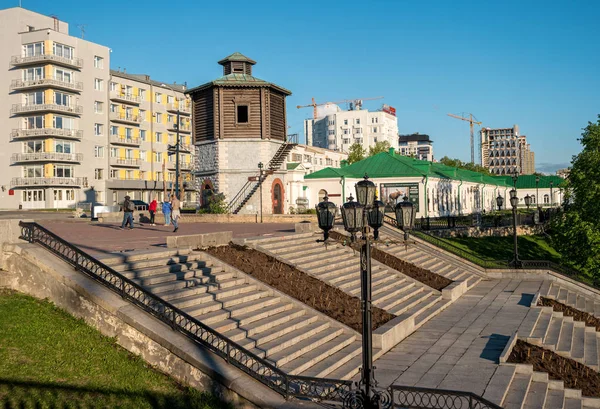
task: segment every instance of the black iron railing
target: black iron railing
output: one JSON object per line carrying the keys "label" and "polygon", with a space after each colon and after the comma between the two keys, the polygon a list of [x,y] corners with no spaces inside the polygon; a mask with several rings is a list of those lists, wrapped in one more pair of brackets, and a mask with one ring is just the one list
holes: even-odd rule
{"label": "black iron railing", "polygon": [[32,243],[38,243],[80,271],[117,293],[123,298],[141,308],[208,349],[260,382],[286,397],[297,397],[342,402],[344,396],[353,390],[352,381],[297,376],[289,375],[265,360],[259,357],[182,311],[151,293],[106,265],[36,223],[20,222],[21,230],[21,238]]}
{"label": "black iron railing", "polygon": [[398,386],[392,385],[390,388],[391,398],[395,408],[445,409],[502,409],[501,407],[481,397],[469,392],[460,392],[447,390],[412,387]]}

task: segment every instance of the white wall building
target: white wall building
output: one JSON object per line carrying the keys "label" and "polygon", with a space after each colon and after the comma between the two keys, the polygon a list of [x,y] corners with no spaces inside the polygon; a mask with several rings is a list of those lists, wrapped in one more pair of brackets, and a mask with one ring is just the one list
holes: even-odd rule
{"label": "white wall building", "polygon": [[433,141],[430,140],[429,135],[416,133],[415,134],[403,135],[399,135],[399,148],[398,153],[405,156],[410,156],[420,160],[433,161]]}
{"label": "white wall building", "polygon": [[389,110],[371,111],[364,109],[360,109],[360,104],[356,104],[352,110],[344,110],[333,104],[328,104],[317,108],[318,118],[305,120],[304,127],[307,144],[319,147],[342,152],[348,152],[351,145],[355,143],[361,143],[366,150],[378,142],[388,141],[391,147],[398,148],[398,130],[397,117]]}

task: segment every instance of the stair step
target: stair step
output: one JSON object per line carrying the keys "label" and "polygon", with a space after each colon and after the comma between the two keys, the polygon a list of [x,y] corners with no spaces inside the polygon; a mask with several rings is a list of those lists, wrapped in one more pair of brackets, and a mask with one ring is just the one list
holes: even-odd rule
{"label": "stair step", "polygon": [[571,317],[565,317],[561,331],[560,339],[557,346],[557,351],[564,353],[568,356],[571,354],[573,337],[574,321],[567,319]]}
{"label": "stair step", "polygon": [[250,339],[254,341],[254,345],[259,345],[262,343],[270,341],[297,329],[304,327],[318,320],[318,316],[305,314],[283,323],[283,324],[269,328],[259,333],[248,334],[248,329],[244,326],[233,329],[223,334],[234,342],[242,341],[245,337],[251,337]]}
{"label": "stair step", "polygon": [[449,300],[445,300],[440,297],[432,296],[434,297],[429,297],[432,301],[428,306],[421,310],[415,318],[415,326],[420,326],[439,313],[449,305],[451,301]]}
{"label": "stair step", "polygon": [[[325,334],[327,330],[331,327],[330,323],[322,320],[320,320],[293,331],[291,331],[273,340],[257,345],[253,345],[250,343],[245,343],[241,344],[246,348],[261,351],[266,357],[270,357],[279,352],[285,349],[296,345],[302,341],[310,337],[317,337]],[[340,333],[344,330],[338,327],[336,330]]]}
{"label": "stair step", "polygon": [[579,325],[575,325],[573,331],[573,338],[571,352],[571,358],[581,363],[585,362],[584,361],[585,347],[585,326]]}
{"label": "stair step", "polygon": [[407,297],[410,294],[409,289],[415,286],[415,283],[411,281],[402,279],[398,281],[391,287],[379,292],[373,296],[373,300],[382,305],[388,300],[392,306],[396,304],[393,302],[397,300],[401,293],[405,293]]}
{"label": "stair step", "polygon": [[333,379],[337,379],[346,380],[350,379],[358,373],[360,368],[362,365],[362,354],[358,354],[328,374],[326,378]]}
{"label": "stair step", "polygon": [[219,332],[226,332],[241,326],[247,328],[249,334],[258,333],[263,331],[269,328],[291,320],[305,314],[304,310],[297,308],[290,308],[278,313],[264,317],[261,316],[260,319],[252,320],[252,316],[248,316],[244,322],[240,323],[239,319],[228,319],[213,323],[210,327]]}
{"label": "stair step", "polygon": [[156,295],[162,296],[162,294],[172,291],[199,286],[210,283],[210,277],[203,276],[201,277],[193,277],[188,279],[168,281],[162,283],[146,286],[145,287],[146,289]]}
{"label": "stair step", "polygon": [[205,261],[205,255],[197,252],[196,254],[186,255],[164,258],[155,258],[136,262],[117,264],[112,266],[113,270],[121,272],[155,268],[160,267],[183,265],[193,265],[199,268],[213,266],[213,261]]}
{"label": "stair step", "polygon": [[292,304],[281,302],[280,297],[264,297],[258,299],[240,303],[230,307],[220,309],[216,311],[211,311],[199,316],[198,319],[207,325],[217,322],[223,321],[227,319],[233,319],[237,321],[239,325],[243,325],[287,310],[292,308]]}
{"label": "stair step", "polygon": [[499,365],[491,378],[483,396],[486,399],[500,406],[504,400],[514,376],[516,372],[516,367],[512,365]]}
{"label": "stair step", "polygon": [[524,409],[536,409],[543,408],[546,399],[546,395],[548,390],[548,382],[542,382],[532,381],[529,388],[526,399],[523,406]]}
{"label": "stair step", "polygon": [[539,292],[540,296],[545,297],[546,297],[550,290],[550,289],[552,282],[548,280],[544,280],[540,288]]}
{"label": "stair step", "polygon": [[555,299],[559,296],[558,295],[560,288],[557,284],[553,283],[552,283],[550,287],[550,289],[548,293],[547,298]]}
{"label": "stair step", "polygon": [[[361,342],[356,340],[335,353],[323,359],[306,369],[300,372],[294,369],[290,369],[288,373],[311,377],[329,377],[329,374],[344,365],[357,356],[361,355],[362,347]],[[290,365],[294,363],[294,360],[291,363],[282,367],[284,371]],[[326,343],[321,347],[325,347],[330,343]]]}
{"label": "stair step", "polygon": [[335,338],[317,347],[295,359],[281,366],[281,368],[284,372],[295,375],[300,374],[308,369],[313,367],[332,357],[338,360],[332,364],[339,366],[351,359],[351,356],[345,356],[340,354],[339,351],[342,350],[351,345],[355,344],[356,336],[355,334],[343,333]]}
{"label": "stair step", "polygon": [[421,291],[393,307],[387,311],[397,316],[405,312],[410,310],[414,307],[419,305],[425,301],[430,297],[431,293],[429,292]]}
{"label": "stair step", "polygon": [[150,276],[138,278],[131,278],[131,280],[145,287],[157,284],[180,280],[187,280],[196,277],[196,278],[200,277],[205,276],[205,272],[201,270],[189,270],[185,271],[182,271],[171,273],[168,272]]}
{"label": "stair step", "polygon": [[585,331],[585,349],[584,354],[585,356],[584,361],[585,365],[589,366],[598,372],[599,367],[598,354],[598,337],[596,332],[592,330],[593,331]]}
{"label": "stair step", "polygon": [[564,405],[564,389],[549,389],[547,393],[546,399],[543,408],[546,409],[562,409]]}
{"label": "stair step", "polygon": [[114,254],[99,257],[99,261],[108,266],[113,266],[125,263],[131,263],[151,259],[165,258],[188,255],[192,253],[190,250],[182,249],[177,250],[169,250],[145,252],[146,251],[122,253],[116,255]]}
{"label": "stair step", "polygon": [[334,264],[328,263],[324,263],[320,265],[309,268],[303,265],[302,268],[308,271],[312,274],[321,277],[321,274],[325,274],[329,273],[335,275],[336,271],[338,271],[343,268],[351,267],[353,268],[357,268],[358,264],[357,260],[351,257],[349,257],[343,261]]}
{"label": "stair step", "polygon": [[346,254],[347,250],[341,247],[329,247],[326,252],[323,248],[315,254],[303,254],[295,256],[287,256],[284,258],[291,263],[301,265],[304,267],[309,267],[313,265],[317,264],[325,260],[329,259],[333,260]]}
{"label": "stair step", "polygon": [[576,305],[577,299],[577,294],[574,292],[569,291],[567,295],[567,300],[566,304],[573,307]]}
{"label": "stair step", "polygon": [[255,290],[257,291],[252,291],[241,294],[235,294],[225,297],[215,297],[215,293],[207,293],[207,296],[200,300],[195,304],[181,309],[185,312],[192,316],[196,317],[215,310],[214,306],[216,302],[222,308],[228,308],[238,304],[270,296],[272,292],[263,290]]}
{"label": "stair step", "polygon": [[222,301],[223,298],[234,296],[238,296],[243,297],[244,294],[256,291],[258,285],[248,284],[241,285],[224,289],[213,289],[203,294],[198,294],[184,295],[183,297],[172,300],[172,304],[181,309],[187,310],[186,309],[205,302],[213,300]]}
{"label": "stair step", "polygon": [[576,308],[582,311],[585,311],[586,303],[586,298],[582,296],[578,296],[575,307]]}
{"label": "stair step", "polygon": [[539,318],[531,336],[534,338],[544,339],[545,336],[552,318],[552,310],[549,308],[543,308]]}
{"label": "stair step", "polygon": [[506,395],[505,399],[502,405],[504,409],[522,409],[532,378],[532,374],[516,373],[514,376]]}
{"label": "stair step", "polygon": [[359,273],[359,266],[357,265],[355,260],[349,260],[346,266],[332,270],[324,270],[324,272],[317,272],[313,269],[307,269],[310,274],[320,279],[321,280],[331,282],[331,280],[335,280],[336,278],[344,276],[346,274],[356,272],[354,273]]}
{"label": "stair step", "polygon": [[565,303],[567,299],[568,295],[568,290],[564,288],[560,288],[559,292],[558,293],[557,300],[561,302],[561,303]]}
{"label": "stair step", "polygon": [[209,291],[222,290],[237,286],[240,286],[246,284],[246,278],[234,278],[217,282],[210,282],[202,283],[205,285],[199,286],[199,285],[184,287],[158,293],[156,294],[165,300],[169,300],[181,298],[186,296],[204,293]]}
{"label": "stair step", "polygon": [[374,300],[375,305],[389,312],[395,309],[400,310],[406,309],[418,302],[424,291],[424,286],[417,286],[413,284],[413,285],[407,288],[395,297],[388,299],[384,300],[380,303],[379,299]]}
{"label": "stair step", "polygon": [[582,409],[582,400],[578,398],[565,398],[564,403],[564,409]]}
{"label": "stair step", "polygon": [[563,323],[563,317],[558,315],[554,315],[549,325],[548,331],[543,339],[543,344],[552,350],[556,350],[560,337],[562,327]]}

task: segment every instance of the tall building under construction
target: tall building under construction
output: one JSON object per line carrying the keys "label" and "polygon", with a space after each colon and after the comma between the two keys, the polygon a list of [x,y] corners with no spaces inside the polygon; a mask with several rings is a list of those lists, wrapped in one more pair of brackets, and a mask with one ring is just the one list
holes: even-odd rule
{"label": "tall building under construction", "polygon": [[486,128],[482,129],[480,134],[481,140],[481,165],[490,170],[491,173],[498,175],[505,175],[517,173],[522,175],[535,173],[535,162],[534,153],[527,142],[525,135],[520,135],[518,125],[515,125],[511,128],[504,128],[496,129]]}

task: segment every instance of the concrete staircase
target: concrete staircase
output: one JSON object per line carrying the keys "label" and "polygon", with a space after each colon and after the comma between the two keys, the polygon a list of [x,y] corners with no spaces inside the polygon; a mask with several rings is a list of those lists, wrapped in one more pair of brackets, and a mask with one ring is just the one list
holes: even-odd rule
{"label": "concrete staircase", "polygon": [[259,356],[266,359],[289,374],[344,379],[349,379],[357,373],[360,366],[361,340],[357,332],[286,296],[203,252],[180,251],[131,252],[126,255],[103,257],[101,261],[161,298],[177,307]]}
{"label": "concrete staircase", "polygon": [[430,246],[420,241],[415,241],[409,238],[409,243],[406,247],[403,243],[403,239],[399,233],[390,228],[384,228],[382,233],[380,233],[380,242],[390,244],[379,246],[378,248],[400,259],[430,271],[454,281],[466,281],[468,290],[478,283],[486,275],[481,271],[473,266],[447,254],[439,249]]}
{"label": "concrete staircase", "polygon": [[[316,241],[321,235],[313,233],[304,233],[274,238],[250,240],[245,243],[254,247],[258,250],[267,253],[332,286],[336,287],[350,295],[360,298],[360,255],[349,247],[336,244],[325,245]],[[450,304],[451,300],[443,299],[440,292],[432,289],[415,280],[373,260],[372,265],[372,293],[374,305],[391,313],[409,320],[414,318],[414,331],[428,320],[440,312]]]}
{"label": "concrete staircase", "polygon": [[565,286],[561,286],[558,282],[553,282],[547,281],[544,286],[540,290],[540,296],[555,300],[571,307],[591,314],[600,318],[600,297],[594,297],[591,295],[586,295],[578,291],[566,288]]}
{"label": "concrete staircase", "polygon": [[550,380],[547,373],[535,372],[532,365],[518,364],[501,364],[492,377],[485,391],[483,397],[507,409],[584,409],[600,407],[600,399],[583,397],[580,390],[576,389],[565,388],[564,382],[556,380]]}

